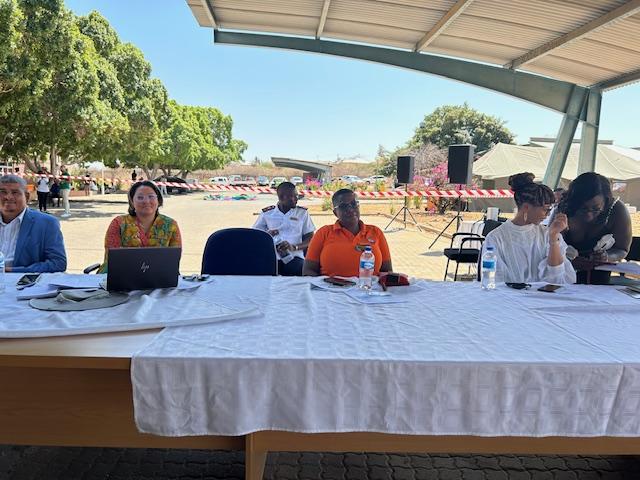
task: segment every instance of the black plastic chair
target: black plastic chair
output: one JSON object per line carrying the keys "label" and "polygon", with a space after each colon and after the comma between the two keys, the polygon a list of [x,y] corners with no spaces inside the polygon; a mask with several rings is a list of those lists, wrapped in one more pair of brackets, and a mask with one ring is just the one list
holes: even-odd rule
{"label": "black plastic chair", "polygon": [[277,275],[277,260],[275,248],[272,237],[264,231],[248,228],[229,228],[214,232],[208,239],[204,249],[201,273],[215,275]]}
{"label": "black plastic chair", "polygon": [[[487,234],[491,231],[500,226],[503,222],[494,220],[485,220],[482,232],[482,235],[465,232],[459,232],[452,235],[450,247],[444,249],[444,254],[447,258],[447,262],[444,277],[445,282],[447,278],[450,261],[456,262],[456,268],[454,274],[454,281],[457,281],[458,270],[461,263],[466,264],[478,264],[480,257],[482,245]],[[480,248],[464,248],[465,243],[480,242]],[[463,237],[458,247],[453,247],[454,240],[459,237]]]}

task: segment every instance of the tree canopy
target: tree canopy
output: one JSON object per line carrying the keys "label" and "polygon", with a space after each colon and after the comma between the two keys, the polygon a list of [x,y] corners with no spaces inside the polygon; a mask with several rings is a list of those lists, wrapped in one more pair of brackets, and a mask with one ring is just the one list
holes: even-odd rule
{"label": "tree canopy", "polygon": [[506,122],[496,117],[478,111],[472,108],[466,103],[462,105],[447,105],[439,107],[425,117],[416,129],[414,135],[408,144],[413,147],[428,144],[432,144],[444,149],[450,145],[455,144],[469,143],[476,146],[476,151],[480,152],[488,150],[498,143],[512,143],[515,137],[505,126]]}
{"label": "tree canopy", "polygon": [[488,150],[498,143],[513,143],[514,135],[505,126],[506,122],[497,117],[480,112],[470,107],[465,103],[461,105],[445,105],[437,108],[425,117],[415,130],[413,137],[409,139],[405,145],[390,152],[380,145],[376,159],[378,173],[389,176],[396,175],[396,164],[398,155],[411,155],[415,157],[415,171],[417,176],[428,177],[432,175],[434,168],[442,170],[441,166],[447,159],[447,149],[449,145],[455,144],[468,143],[476,146],[476,153]]}
{"label": "tree canopy", "polygon": [[0,158],[11,158],[23,162],[34,171],[49,162],[51,171],[57,171],[59,160],[74,163],[99,160],[110,166],[142,167],[150,177],[160,168],[166,171],[177,168],[183,174],[198,168],[219,168],[227,163],[240,159],[247,144],[232,137],[233,119],[215,108],[183,106],[169,99],[166,89],[160,80],[153,78],[151,66],[137,46],[122,42],[107,20],[95,11],[85,16],[76,16],[65,7],[63,0],[0,0]]}

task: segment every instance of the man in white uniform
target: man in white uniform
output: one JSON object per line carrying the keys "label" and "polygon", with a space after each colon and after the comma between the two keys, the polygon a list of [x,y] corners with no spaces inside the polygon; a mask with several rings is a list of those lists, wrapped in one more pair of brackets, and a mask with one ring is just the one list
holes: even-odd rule
{"label": "man in white uniform", "polygon": [[304,255],[303,251],[308,245],[315,231],[315,227],[306,208],[297,205],[298,196],[295,185],[289,182],[283,182],[277,187],[278,205],[265,207],[253,227],[265,231],[274,237],[278,259],[278,271],[280,275],[291,276],[301,276],[304,262]]}

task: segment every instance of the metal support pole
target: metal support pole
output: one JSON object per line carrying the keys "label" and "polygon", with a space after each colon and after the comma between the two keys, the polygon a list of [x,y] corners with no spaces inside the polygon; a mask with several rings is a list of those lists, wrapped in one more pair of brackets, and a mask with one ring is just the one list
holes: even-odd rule
{"label": "metal support pole", "polygon": [[589,92],[587,99],[586,112],[586,119],[582,125],[580,152],[577,174],[595,171],[596,163],[597,145],[602,97],[602,91],[593,87]]}
{"label": "metal support pole", "polygon": [[580,119],[587,96],[588,90],[578,88],[574,88],[570,96],[566,111],[560,126],[556,140],[550,156],[549,162],[542,182],[552,188],[557,187],[561,177],[576,129]]}

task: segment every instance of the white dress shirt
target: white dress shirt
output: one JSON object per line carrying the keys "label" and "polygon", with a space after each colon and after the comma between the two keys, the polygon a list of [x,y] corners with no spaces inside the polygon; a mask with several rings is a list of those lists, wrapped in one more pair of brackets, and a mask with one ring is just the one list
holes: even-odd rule
{"label": "white dress shirt", "polygon": [[22,221],[26,211],[26,207],[20,214],[9,223],[5,223],[0,214],[0,251],[4,254],[6,267],[12,267],[16,245]]}
{"label": "white dress shirt", "polygon": [[[278,230],[280,238],[292,245],[300,244],[304,235],[315,231],[315,227],[306,208],[297,206],[284,213],[276,206],[271,206],[263,209],[253,228],[259,229],[264,231],[273,230]],[[294,256],[304,258],[303,250],[295,250],[290,253]]]}

